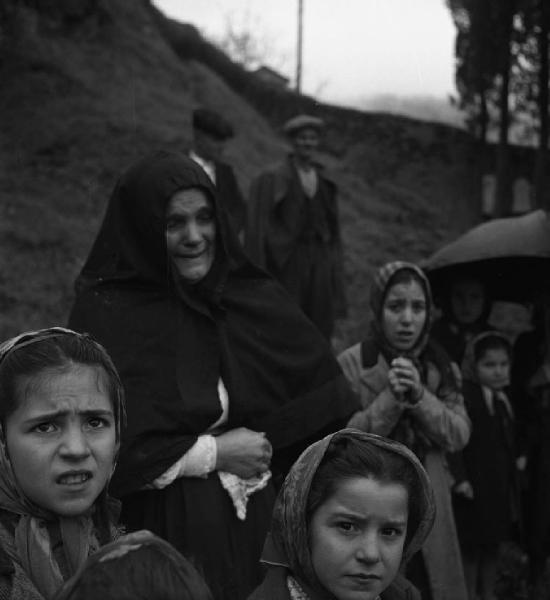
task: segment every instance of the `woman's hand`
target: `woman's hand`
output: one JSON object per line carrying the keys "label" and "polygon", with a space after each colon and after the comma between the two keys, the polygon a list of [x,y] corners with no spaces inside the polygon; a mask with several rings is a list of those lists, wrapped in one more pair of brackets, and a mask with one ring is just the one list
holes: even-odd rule
{"label": "woman's hand", "polygon": [[390,388],[394,396],[400,401],[409,404],[416,404],[420,399],[424,390],[419,373],[413,362],[409,359],[402,357],[398,357],[392,361],[388,373],[388,377]]}
{"label": "woman's hand", "polygon": [[217,453],[216,470],[227,471],[245,479],[260,475],[268,469],[271,461],[272,448],[264,433],[241,427],[227,432],[215,438],[217,446]]}

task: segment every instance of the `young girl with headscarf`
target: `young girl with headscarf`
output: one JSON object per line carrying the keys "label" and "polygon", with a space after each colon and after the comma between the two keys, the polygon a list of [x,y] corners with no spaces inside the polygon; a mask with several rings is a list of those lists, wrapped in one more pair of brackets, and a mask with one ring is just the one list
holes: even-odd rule
{"label": "young girl with headscarf", "polygon": [[432,526],[434,517],[433,493],[426,473],[415,455],[400,443],[352,429],[346,429],[326,437],[308,448],[293,466],[277,498],[270,533],[267,539],[262,558],[268,569],[264,582],[252,595],[249,600],[419,600],[419,593],[402,575],[404,565],[422,545]]}
{"label": "young girl with headscarf", "polygon": [[66,580],[102,545],[112,540],[118,534],[114,524],[118,515],[118,503],[109,499],[106,490],[113,471],[120,441],[120,431],[124,413],[122,386],[115,368],[105,350],[89,337],[63,328],[51,328],[23,334],[0,345],[0,597],[25,600],[50,600]]}
{"label": "young girl with headscarf", "polygon": [[466,600],[467,596],[452,508],[450,490],[452,483],[444,453],[463,449],[469,438],[470,424],[458,386],[456,374],[444,351],[428,339],[433,308],[429,283],[422,271],[414,264],[403,262],[391,262],[378,271],[371,289],[370,305],[372,316],[369,335],[364,341],[344,351],[338,358],[354,390],[359,394],[363,408],[352,417],[349,426],[398,440],[413,450],[427,470],[435,492],[437,516],[433,530],[423,548],[422,559],[411,565],[411,576],[425,595],[430,594],[433,600]]}

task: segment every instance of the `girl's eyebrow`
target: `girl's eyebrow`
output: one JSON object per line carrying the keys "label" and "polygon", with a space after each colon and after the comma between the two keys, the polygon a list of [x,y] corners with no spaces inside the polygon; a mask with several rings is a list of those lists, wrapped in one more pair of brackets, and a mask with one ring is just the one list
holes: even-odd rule
{"label": "girl's eyebrow", "polygon": [[[333,519],[334,518],[343,518],[357,521],[362,523],[368,521],[370,515],[365,515],[357,513],[344,509],[338,509],[331,515]],[[402,518],[388,519],[384,521],[385,526],[404,527],[408,524],[408,518],[404,517]]]}
{"label": "girl's eyebrow", "polygon": [[391,519],[385,522],[385,526],[398,527],[403,527],[407,526],[408,522],[408,518],[406,519]]}
{"label": "girl's eyebrow", "polygon": [[[58,418],[62,418],[74,413],[75,411],[69,410],[57,410],[38,414],[30,417],[24,421],[26,423],[47,420],[54,420]],[[86,409],[75,412],[80,415],[91,417],[114,417],[114,413],[112,409]]]}

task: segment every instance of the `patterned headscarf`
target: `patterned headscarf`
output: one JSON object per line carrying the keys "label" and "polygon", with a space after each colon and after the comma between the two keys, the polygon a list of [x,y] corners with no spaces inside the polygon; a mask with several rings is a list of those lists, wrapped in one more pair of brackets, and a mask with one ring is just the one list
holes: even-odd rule
{"label": "patterned headscarf", "polygon": [[[116,535],[116,531],[113,525],[115,515],[118,511],[118,503],[108,498],[105,489],[100,495],[89,513],[75,517],[60,517],[37,505],[26,497],[18,482],[7,452],[5,433],[0,424],[0,509],[19,515],[19,519],[15,528],[15,544],[13,548],[5,548],[11,559],[20,565],[29,576],[40,593],[47,599],[51,598],[64,582],[60,568],[53,554],[52,543],[46,524],[58,524],[69,574],[72,574],[100,544],[104,543]],[[11,353],[45,340],[70,335],[77,336],[88,343],[93,344],[108,358],[105,350],[88,336],[60,327],[55,327],[25,333],[11,339],[0,345],[0,370],[3,363]],[[120,440],[121,421],[125,418],[122,391],[115,400],[114,412],[117,440]]]}
{"label": "patterned headscarf", "polygon": [[[405,356],[413,359],[418,357],[424,349],[428,341],[433,313],[433,304],[431,290],[429,282],[422,270],[415,264],[402,261],[394,261],[386,264],[378,270],[373,282],[370,295],[370,306],[372,313],[372,319],[370,325],[370,333],[383,353],[390,361],[397,356]],[[391,346],[384,333],[383,326],[383,309],[384,301],[396,275],[403,271],[408,271],[414,274],[415,278],[419,279],[422,285],[426,301],[426,320],[422,331],[413,348],[407,351],[398,350]]]}
{"label": "patterned headscarf", "polygon": [[312,597],[323,598],[327,595],[314,570],[311,558],[306,510],[312,482],[329,446],[333,440],[344,438],[354,438],[378,448],[400,455],[409,461],[417,473],[422,494],[419,504],[421,508],[421,517],[416,529],[407,536],[408,540],[404,549],[402,565],[406,563],[415,552],[419,550],[431,530],[435,516],[435,506],[433,492],[427,475],[419,460],[410,450],[400,443],[386,438],[352,429],[345,429],[328,436],[308,447],[293,465],[278,495],[274,509],[271,530],[265,545],[261,560],[269,566],[278,567],[286,567],[305,589],[309,589]]}
{"label": "patterned headscarf", "polygon": [[[136,587],[152,585],[157,591],[156,597],[201,600],[211,600],[211,594],[202,578],[190,562],[169,543],[146,530],[141,530],[123,536],[101,548],[82,565],[74,576],[66,582],[54,600],[69,600],[79,598],[97,598],[106,593],[110,599],[124,589],[124,598],[133,598],[136,593],[140,598],[153,591],[149,588],[145,589]],[[140,572],[140,568],[147,559],[138,555],[146,548],[154,549],[157,564],[151,566],[147,573]],[[177,588],[177,597],[167,590]],[[163,568],[161,573],[155,570],[155,566]],[[145,556],[150,559],[150,554]]]}

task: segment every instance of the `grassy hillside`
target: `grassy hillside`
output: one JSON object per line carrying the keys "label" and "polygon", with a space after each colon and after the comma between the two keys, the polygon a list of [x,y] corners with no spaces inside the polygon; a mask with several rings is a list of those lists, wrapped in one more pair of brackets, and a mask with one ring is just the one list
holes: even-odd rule
{"label": "grassy hillside", "polygon": [[72,284],[93,241],[110,192],[120,172],[135,159],[156,148],[183,149],[189,142],[191,109],[202,104],[225,113],[239,130],[226,155],[236,168],[243,190],[247,190],[251,177],[283,155],[286,146],[277,129],[281,119],[301,108],[312,109],[328,121],[327,139],[322,158],[339,182],[348,292],[351,303],[350,316],[339,332],[339,346],[362,336],[368,319],[365,307],[371,269],[389,258],[420,259],[472,220],[470,144],[466,134],[445,126],[420,123],[414,120],[318,105],[314,100],[289,94],[274,96],[241,78],[237,84],[224,69],[196,54],[197,48],[181,42],[191,29],[164,19],[144,0],[76,0],[53,3],[47,1],[21,2],[2,0],[0,8],[5,26],[0,32],[0,111],[3,134],[0,138],[0,339],[30,327],[65,323],[72,299]]}

